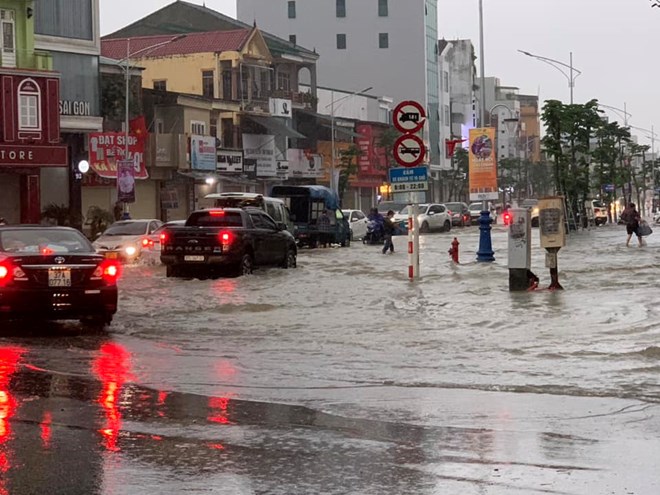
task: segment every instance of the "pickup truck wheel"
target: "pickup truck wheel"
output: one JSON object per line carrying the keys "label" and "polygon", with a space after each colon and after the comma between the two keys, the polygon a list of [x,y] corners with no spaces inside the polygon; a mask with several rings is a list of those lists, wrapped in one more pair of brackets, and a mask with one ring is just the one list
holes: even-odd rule
{"label": "pickup truck wheel", "polygon": [[242,257],[239,265],[237,271],[237,276],[245,275],[249,275],[253,273],[254,267],[254,263],[252,255],[246,252]]}
{"label": "pickup truck wheel", "polygon": [[297,267],[297,259],[296,252],[292,249],[288,248],[285,259],[282,264],[282,268],[286,269],[295,268]]}

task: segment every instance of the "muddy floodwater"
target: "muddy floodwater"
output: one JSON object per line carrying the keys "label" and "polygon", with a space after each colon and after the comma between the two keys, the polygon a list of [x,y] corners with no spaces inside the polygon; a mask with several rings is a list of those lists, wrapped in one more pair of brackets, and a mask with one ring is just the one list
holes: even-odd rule
{"label": "muddy floodwater", "polygon": [[[541,493],[658,495],[660,491],[660,241],[650,236],[646,247],[625,248],[625,230],[613,225],[573,234],[558,256],[562,292],[509,293],[505,228],[497,225],[492,232],[496,263],[477,264],[478,228],[471,227],[421,236],[421,280],[408,282],[405,237],[395,237],[395,254],[382,256],[379,246],[301,250],[296,270],[267,269],[248,277],[198,281],[165,278],[163,267],[146,263],[126,267],[120,288],[120,310],[107,334],[87,335],[71,324],[15,329],[0,340],[0,493],[38,493],[46,485],[55,493],[142,494],[174,493],[271,494],[528,494]],[[534,228],[533,270],[546,288],[550,279]],[[452,265],[447,251],[454,236],[460,241],[460,265]]]}

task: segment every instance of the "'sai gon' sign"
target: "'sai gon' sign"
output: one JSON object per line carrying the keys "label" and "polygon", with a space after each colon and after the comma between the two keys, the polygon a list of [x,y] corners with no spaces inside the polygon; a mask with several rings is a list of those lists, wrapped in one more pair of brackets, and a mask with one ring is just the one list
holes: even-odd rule
{"label": "'sai gon' sign", "polygon": [[67,100],[60,100],[59,105],[59,111],[60,115],[79,116],[91,116],[91,106],[90,102],[83,101]]}

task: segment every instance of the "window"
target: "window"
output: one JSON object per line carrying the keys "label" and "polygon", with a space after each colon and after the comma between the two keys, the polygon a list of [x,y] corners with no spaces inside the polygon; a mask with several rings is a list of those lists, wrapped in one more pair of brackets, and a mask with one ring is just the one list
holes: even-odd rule
{"label": "window", "polygon": [[277,73],[277,90],[290,91],[290,73],[285,71],[281,69]]}
{"label": "window", "polygon": [[196,135],[206,135],[206,123],[202,121],[196,121],[192,120],[191,123],[191,134]]}
{"label": "window", "polygon": [[387,17],[388,15],[388,0],[378,0],[378,15],[381,17]]}
{"label": "window", "polygon": [[346,49],[347,45],[346,34],[337,34],[336,38],[337,48],[338,49]]}
{"label": "window", "polygon": [[204,97],[210,98],[214,98],[214,71],[202,71],[202,93]]}
{"label": "window", "polygon": [[388,33],[379,33],[379,48],[384,49],[389,48],[389,38]]}
{"label": "window", "polygon": [[341,18],[346,17],[346,7],[345,0],[336,0],[336,17]]}
{"label": "window", "polygon": [[167,91],[167,84],[165,80],[154,80],[153,83],[153,88],[154,90],[163,91]]}
{"label": "window", "polygon": [[26,79],[20,84],[18,89],[19,101],[19,130],[41,130],[40,113],[40,103],[41,97],[40,90],[35,81],[31,79]]}
{"label": "window", "polygon": [[222,70],[222,74],[223,100],[233,100],[232,79],[232,73],[230,69]]}
{"label": "window", "polygon": [[294,1],[288,1],[288,18],[292,19],[296,18],[296,2]]}
{"label": "window", "polygon": [[293,45],[297,44],[297,36],[292,34],[293,35],[289,35],[289,39],[290,43],[295,44]]}
{"label": "window", "polygon": [[164,124],[163,120],[159,119],[156,119],[155,123],[156,133],[159,134],[164,134]]}
{"label": "window", "polygon": [[15,28],[15,14],[13,10],[6,10],[2,9],[0,12],[0,26],[1,58],[2,66],[9,67],[16,67]]}

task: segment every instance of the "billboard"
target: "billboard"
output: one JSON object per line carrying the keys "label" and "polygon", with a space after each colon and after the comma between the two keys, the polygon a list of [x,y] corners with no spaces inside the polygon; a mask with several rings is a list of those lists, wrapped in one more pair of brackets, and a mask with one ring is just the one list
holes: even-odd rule
{"label": "billboard", "polygon": [[135,203],[136,200],[135,195],[135,176],[134,163],[129,160],[119,160],[117,163],[117,195],[118,201],[125,203]]}
{"label": "billboard", "polygon": [[245,165],[252,166],[254,163],[256,177],[277,177],[278,173],[277,165],[277,161],[275,157],[275,138],[273,135],[251,134],[242,134]]}
{"label": "billboard", "polygon": [[222,149],[217,151],[217,170],[220,172],[243,173],[243,152],[239,150],[226,150]]}
{"label": "billboard", "polygon": [[470,130],[469,163],[469,183],[470,201],[497,200],[499,196],[497,180],[496,148],[495,141],[495,128],[478,128]]}
{"label": "billboard", "polygon": [[201,171],[216,171],[216,139],[210,136],[191,135],[191,169]]}
{"label": "billboard", "polygon": [[146,169],[144,157],[144,140],[140,139],[135,135],[129,134],[128,139],[128,157],[125,157],[125,147],[126,137],[124,133],[108,132],[104,133],[89,133],[89,159],[90,167],[101,177],[108,179],[117,179],[117,162],[121,160],[129,160],[133,162],[134,166],[134,179],[146,179],[149,177]]}

